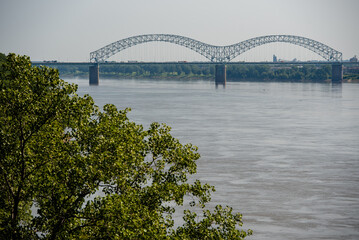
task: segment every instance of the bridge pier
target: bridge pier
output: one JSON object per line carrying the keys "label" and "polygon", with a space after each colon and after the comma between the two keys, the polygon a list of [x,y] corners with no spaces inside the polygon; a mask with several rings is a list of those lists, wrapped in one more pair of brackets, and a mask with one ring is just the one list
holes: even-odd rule
{"label": "bridge pier", "polygon": [[89,67],[89,85],[99,85],[99,64],[97,63],[94,65]]}
{"label": "bridge pier", "polygon": [[223,85],[224,88],[226,84],[226,66],[225,64],[221,64],[219,65],[215,65],[215,82],[216,86],[221,85]]}
{"label": "bridge pier", "polygon": [[343,64],[341,63],[335,63],[333,64],[332,65],[332,83],[342,83],[343,79]]}

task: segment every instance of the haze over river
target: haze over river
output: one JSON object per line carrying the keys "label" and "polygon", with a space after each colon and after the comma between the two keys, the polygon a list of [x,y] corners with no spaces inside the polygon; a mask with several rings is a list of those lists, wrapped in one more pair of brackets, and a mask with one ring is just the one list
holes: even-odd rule
{"label": "haze over river", "polygon": [[221,86],[217,90],[213,82],[205,81],[113,80],[100,80],[100,86],[88,86],[88,79],[64,79],[79,85],[79,95],[89,93],[101,108],[105,103],[113,103],[120,109],[131,107],[130,120],[143,124],[146,129],[151,122],[163,122],[172,127],[172,134],[183,143],[191,143],[199,147],[201,157],[198,161],[198,172],[194,177],[215,186],[217,191],[211,196],[213,204],[229,205],[243,214],[244,225],[242,229],[252,229],[255,234],[248,239],[258,240],[319,239],[359,239],[359,84],[345,84],[339,85],[308,83],[277,83],[229,82],[224,90]]}

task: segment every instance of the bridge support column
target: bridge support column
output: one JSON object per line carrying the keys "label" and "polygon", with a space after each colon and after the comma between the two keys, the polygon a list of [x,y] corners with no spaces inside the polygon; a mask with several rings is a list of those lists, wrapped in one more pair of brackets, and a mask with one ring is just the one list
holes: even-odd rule
{"label": "bridge support column", "polygon": [[215,68],[215,82],[216,86],[221,85],[225,86],[226,84],[226,65],[222,64],[220,65],[216,65]]}
{"label": "bridge support column", "polygon": [[89,85],[99,85],[99,65],[98,63],[94,65],[89,67]]}
{"label": "bridge support column", "polygon": [[332,66],[332,83],[342,83],[343,79],[343,67],[342,63],[334,63]]}

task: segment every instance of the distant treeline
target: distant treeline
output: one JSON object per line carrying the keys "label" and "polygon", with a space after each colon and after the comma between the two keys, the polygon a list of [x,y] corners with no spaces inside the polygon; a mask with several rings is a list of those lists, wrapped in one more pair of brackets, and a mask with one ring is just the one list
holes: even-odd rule
{"label": "distant treeline", "polygon": [[[321,65],[311,64],[295,65],[287,64],[267,65],[263,64],[254,65],[241,63],[237,65],[231,64],[227,64],[227,79],[230,81],[284,81],[303,82],[307,81],[316,82],[322,82],[331,78],[331,65]],[[109,64],[100,66],[100,77],[119,78],[147,78],[170,79],[214,79],[215,71],[215,64],[178,63],[158,64],[145,64],[137,63],[135,64]],[[42,63],[51,67],[55,67],[59,70],[61,77],[88,77],[89,71],[89,67],[85,65],[60,65],[49,62]],[[344,81],[353,82],[359,82],[358,66],[353,68],[344,69]],[[6,55],[0,52],[0,63],[5,60]]]}
{"label": "distant treeline", "polygon": [[323,81],[327,80],[331,78],[331,66],[329,65],[276,65],[272,66],[268,65],[229,65],[227,68],[227,78],[231,80],[244,80],[246,79],[251,80],[274,81]]}
{"label": "distant treeline", "polygon": [[[330,79],[331,75],[331,65],[246,65],[244,64],[236,65],[227,65],[227,79],[234,81],[324,81]],[[100,73],[101,77],[136,78],[198,78],[207,79],[214,78],[215,70],[215,65],[211,64],[183,64],[179,63],[167,64],[142,64],[138,64],[108,65],[100,65]],[[88,74],[88,66],[78,66],[60,65],[58,68],[62,76],[79,76]]]}
{"label": "distant treeline", "polygon": [[[214,65],[208,64],[204,65],[200,64],[183,64],[180,63],[176,64],[128,64],[118,65],[116,64],[100,65],[100,77],[111,77],[126,78],[130,77],[137,78],[212,78],[214,75]],[[87,66],[79,66],[59,65],[58,67],[60,74],[64,76],[71,75],[78,75],[88,74],[89,70]]]}

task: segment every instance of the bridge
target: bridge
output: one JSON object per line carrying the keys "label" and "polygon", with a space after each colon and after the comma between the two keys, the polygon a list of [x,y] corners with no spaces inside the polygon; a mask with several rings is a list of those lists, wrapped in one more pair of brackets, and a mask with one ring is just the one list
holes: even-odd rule
{"label": "bridge", "polygon": [[[168,42],[188,48],[198,53],[210,61],[204,63],[216,64],[215,71],[215,80],[216,84],[226,84],[226,64],[249,64],[247,63],[229,62],[241,54],[249,50],[262,45],[277,42],[282,42],[297,45],[307,49],[321,56],[324,60],[320,62],[315,62],[315,64],[332,64],[332,82],[342,82],[343,78],[343,70],[342,53],[322,43],[305,37],[290,35],[270,35],[253,38],[234,44],[226,46],[217,46],[204,43],[194,39],[178,35],[164,34],[148,34],[142,35],[134,36],[116,41],[90,53],[90,61],[93,65],[89,67],[89,78],[90,84],[97,85],[99,82],[99,64],[106,64],[108,58],[124,50],[137,45],[150,42]],[[261,64],[279,64],[266,62]],[[303,64],[303,62],[293,64]],[[131,63],[135,64],[139,63]]]}
{"label": "bridge", "polygon": [[139,44],[151,42],[168,42],[188,48],[200,54],[209,60],[210,63],[215,63],[216,67],[215,78],[216,84],[226,84],[226,64],[229,64],[231,60],[243,53],[251,49],[268,43],[281,42],[297,45],[310,50],[323,58],[325,64],[332,63],[332,82],[342,82],[343,78],[342,57],[342,53],[322,43],[305,37],[290,35],[272,35],[256,37],[232,45],[224,46],[217,46],[204,43],[194,39],[178,35],[164,34],[148,34],[142,35],[134,36],[116,41],[90,53],[90,62],[95,64],[89,68],[90,74],[89,79],[91,84],[98,84],[99,80],[99,63],[105,63],[108,58],[124,50]]}
{"label": "bridge", "polygon": [[253,38],[228,46],[216,46],[207,44],[190,38],[177,35],[163,34],[149,34],[145,35],[134,36],[120,40],[105,46],[95,51],[90,53],[90,62],[102,62],[119,52],[136,45],[151,42],[166,42],[176,44],[190,49],[200,54],[206,58],[211,62],[229,62],[236,57],[245,52],[253,48],[266,44],[276,42],[284,42],[300,46],[306,48],[322,57],[328,61],[342,61],[342,53],[322,43],[308,38],[290,35],[270,35]]}

